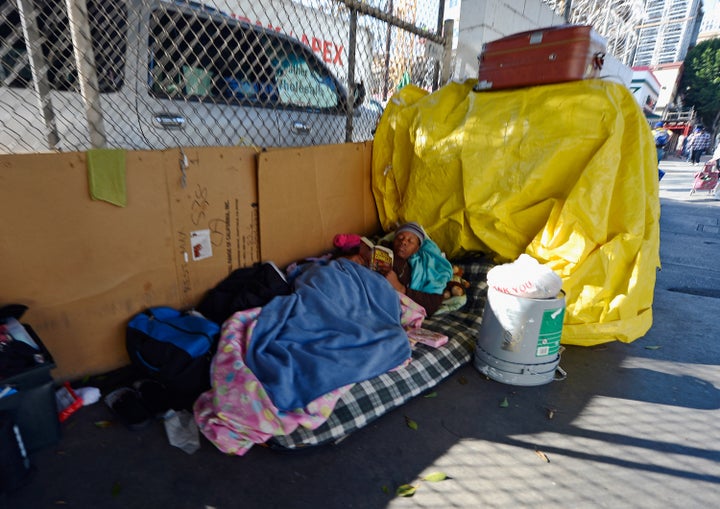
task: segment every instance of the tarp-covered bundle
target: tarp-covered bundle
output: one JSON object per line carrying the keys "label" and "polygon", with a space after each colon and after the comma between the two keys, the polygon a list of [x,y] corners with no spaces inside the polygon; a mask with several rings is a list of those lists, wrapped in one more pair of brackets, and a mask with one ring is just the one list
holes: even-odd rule
{"label": "tarp-covered bundle", "polygon": [[473,92],[474,79],[461,83],[451,83],[431,94],[409,85],[392,97],[378,127],[373,148],[373,189],[382,226],[387,230],[405,220],[419,221],[450,258],[472,251],[493,252],[498,263],[515,260],[523,252],[546,264],[562,277],[567,306],[562,343],[588,346],[614,340],[630,342],[643,335],[651,327],[653,294],[659,260],[659,222],[658,171],[653,138],[647,122],[630,91],[622,85],[598,79],[494,92]]}

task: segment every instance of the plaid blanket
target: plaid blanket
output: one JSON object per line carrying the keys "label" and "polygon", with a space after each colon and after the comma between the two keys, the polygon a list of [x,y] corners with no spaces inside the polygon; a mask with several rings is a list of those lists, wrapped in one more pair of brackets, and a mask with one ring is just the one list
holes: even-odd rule
{"label": "plaid blanket", "polygon": [[486,278],[487,271],[492,267],[491,261],[480,256],[452,262],[463,269],[465,279],[472,284],[467,293],[467,303],[463,308],[448,314],[426,318],[422,327],[449,335],[449,342],[438,349],[421,344],[416,345],[412,355],[412,361],[406,366],[356,384],[338,400],[334,410],[326,422],[314,430],[299,428],[290,434],[272,437],[266,444],[272,448],[296,449],[336,442],[352,432],[369,424],[382,415],[435,386],[465,364],[471,361],[482,316],[487,291]]}

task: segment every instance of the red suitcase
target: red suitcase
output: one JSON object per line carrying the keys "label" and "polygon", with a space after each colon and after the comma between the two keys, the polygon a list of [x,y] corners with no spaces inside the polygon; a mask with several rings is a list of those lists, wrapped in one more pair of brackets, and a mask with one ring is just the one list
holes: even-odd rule
{"label": "red suitcase", "polygon": [[603,64],[606,48],[606,41],[589,25],[563,25],[518,33],[484,44],[479,58],[479,80],[475,90],[499,89],[546,84],[594,78],[598,77]]}

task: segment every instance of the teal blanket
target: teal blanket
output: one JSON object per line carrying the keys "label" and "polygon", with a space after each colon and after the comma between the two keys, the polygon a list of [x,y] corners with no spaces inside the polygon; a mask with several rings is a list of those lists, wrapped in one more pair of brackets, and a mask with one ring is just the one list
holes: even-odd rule
{"label": "teal blanket", "polygon": [[452,265],[445,257],[440,249],[435,242],[428,238],[421,245],[418,251],[407,259],[412,271],[410,288],[432,294],[442,294],[447,284],[453,276]]}

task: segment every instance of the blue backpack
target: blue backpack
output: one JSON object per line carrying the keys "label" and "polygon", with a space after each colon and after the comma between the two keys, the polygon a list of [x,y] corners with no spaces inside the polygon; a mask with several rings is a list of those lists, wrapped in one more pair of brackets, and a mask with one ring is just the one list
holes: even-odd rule
{"label": "blue backpack", "polygon": [[126,347],[133,365],[150,377],[163,383],[170,389],[191,396],[198,395],[210,387],[210,365],[217,346],[220,330],[219,325],[201,316],[184,312],[168,307],[152,307],[132,317],[128,324],[126,334]]}
{"label": "blue backpack", "polygon": [[670,138],[669,134],[665,131],[655,131],[654,136],[656,147],[664,147],[668,142]]}

